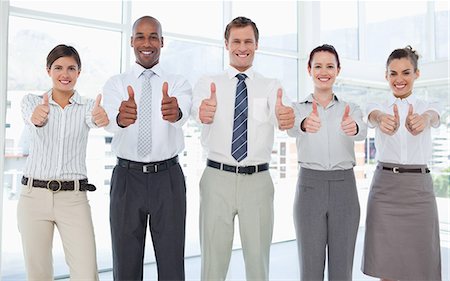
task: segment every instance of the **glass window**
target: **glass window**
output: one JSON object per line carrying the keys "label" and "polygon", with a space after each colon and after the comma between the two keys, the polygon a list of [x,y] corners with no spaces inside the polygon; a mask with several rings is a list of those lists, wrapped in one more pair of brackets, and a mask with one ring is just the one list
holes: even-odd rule
{"label": "glass window", "polygon": [[[358,4],[356,1],[352,2],[349,1],[345,2],[329,2],[331,1],[324,2],[320,1],[320,17],[321,39],[322,44],[331,44],[338,50],[340,57],[358,60]],[[345,16],[341,13],[337,11],[345,11]]]}
{"label": "glass window", "polygon": [[53,13],[86,18],[91,19],[120,23],[122,20],[121,14],[122,10],[122,5],[121,1],[81,1],[83,2],[77,1],[33,1],[11,0],[10,3],[11,6],[40,11]]}
{"label": "glass window", "polygon": [[267,77],[274,78],[278,79],[281,83],[284,91],[287,95],[292,101],[296,101],[298,96],[297,81],[297,59],[269,55],[258,53],[255,57],[254,66],[256,70],[262,74]]}
{"label": "glass window", "polygon": [[180,74],[188,79],[192,87],[194,86],[200,76],[207,74],[220,72],[223,68],[223,47],[208,45],[204,44],[200,44],[173,39],[165,38],[160,61],[164,67],[174,73]]}
{"label": "glass window", "polygon": [[448,59],[449,57],[449,15],[449,3],[446,1],[436,1],[435,4],[435,17],[436,39],[435,43],[436,47],[436,59]]}
{"label": "glass window", "polygon": [[256,23],[259,31],[259,48],[270,48],[291,51],[297,51],[297,5],[296,1],[241,1],[236,1],[232,3],[232,18],[239,16],[244,16],[249,18]]}
{"label": "glass window", "polygon": [[[101,90],[106,80],[111,76],[120,72],[121,48],[121,33],[47,22],[10,16],[9,33],[9,41],[8,88],[7,99],[11,104],[6,113],[6,119],[10,126],[6,131],[5,163],[4,178],[5,193],[3,207],[4,218],[3,222],[2,251],[2,279],[10,278],[25,279],[25,274],[22,250],[20,236],[17,229],[16,214],[17,202],[21,185],[22,169],[26,160],[28,136],[21,117],[20,103],[23,96],[28,93],[40,94],[51,87],[51,81],[46,72],[46,57],[51,49],[58,44],[62,43],[74,46],[80,54],[82,65],[82,70],[76,87],[80,94],[89,97],[95,97]],[[109,147],[105,145],[105,130],[92,130],[90,134],[86,160],[89,180],[98,187],[98,191],[89,194],[96,234],[97,239],[98,259],[99,268],[111,268],[111,249],[109,225],[109,185],[104,185],[105,179],[109,179],[111,173],[102,168],[114,163],[114,158],[105,156]],[[62,246],[56,230],[53,247],[55,275],[67,274],[68,270],[65,261]]]}
{"label": "glass window", "polygon": [[224,30],[223,21],[223,3],[220,1],[134,1],[132,4],[132,18],[133,22],[141,16],[148,15],[155,17],[160,21],[163,29],[163,34],[167,32],[193,36],[197,36],[214,39],[222,39]]}
{"label": "glass window", "polygon": [[417,1],[413,2],[385,2],[365,1],[366,27],[366,40],[365,44],[366,48],[367,60],[374,62],[384,62],[392,50],[410,45],[424,56],[424,60],[430,60],[429,56],[426,52],[426,20],[427,2],[421,2]]}

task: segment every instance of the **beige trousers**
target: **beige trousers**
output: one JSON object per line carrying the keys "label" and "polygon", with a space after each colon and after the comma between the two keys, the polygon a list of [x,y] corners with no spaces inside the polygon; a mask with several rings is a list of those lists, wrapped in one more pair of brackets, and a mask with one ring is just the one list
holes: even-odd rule
{"label": "beige trousers", "polygon": [[90,208],[85,191],[61,191],[54,193],[46,189],[23,186],[18,204],[18,227],[21,234],[28,281],[53,281],[53,269],[52,248],[54,227],[58,227],[64,249],[66,262],[70,269],[70,280],[77,281],[98,281],[95,241]]}
{"label": "beige trousers", "polygon": [[206,166],[200,182],[200,238],[202,259],[201,264],[201,280],[208,281],[225,280],[230,262],[234,232],[234,219],[237,214],[239,218],[239,227],[246,272],[246,280],[254,280],[263,281],[269,279],[269,259],[273,228],[273,203],[274,189],[272,180],[268,171],[257,173],[250,175],[237,174],[212,168]]}

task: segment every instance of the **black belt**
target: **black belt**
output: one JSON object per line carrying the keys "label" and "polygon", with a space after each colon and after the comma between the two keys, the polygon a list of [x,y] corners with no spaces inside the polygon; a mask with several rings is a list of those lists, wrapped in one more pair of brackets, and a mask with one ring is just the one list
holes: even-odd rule
{"label": "black belt", "polygon": [[251,175],[251,174],[260,172],[265,171],[269,169],[269,164],[267,163],[257,165],[253,166],[234,166],[221,163],[213,161],[208,159],[207,162],[207,166],[217,169],[229,172],[242,174],[246,174]]}
{"label": "black belt", "polygon": [[162,161],[145,163],[141,162],[137,162],[119,158],[118,159],[117,165],[128,169],[132,169],[141,171],[144,173],[155,173],[166,170],[172,166],[178,163],[178,156],[175,156],[175,157]]}
{"label": "black belt", "polygon": [[[53,192],[64,191],[73,191],[75,188],[75,181],[67,181],[53,180],[45,181],[41,180],[33,179],[32,185],[33,187],[42,188],[46,188]],[[88,183],[88,179],[81,179],[83,180],[79,180],[79,191],[95,191],[96,187],[93,185]],[[30,179],[26,177],[22,177],[21,183],[24,185],[28,185],[28,180]]]}
{"label": "black belt", "polygon": [[430,170],[427,168],[410,168],[392,167],[388,167],[382,166],[382,169],[390,171],[394,173],[430,173]]}

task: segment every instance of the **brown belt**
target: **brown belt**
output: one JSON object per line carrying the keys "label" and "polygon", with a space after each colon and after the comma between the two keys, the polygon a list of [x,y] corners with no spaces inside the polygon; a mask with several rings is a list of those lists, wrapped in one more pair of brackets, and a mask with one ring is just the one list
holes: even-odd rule
{"label": "brown belt", "polygon": [[[53,180],[45,181],[41,180],[33,179],[32,185],[33,187],[42,188],[46,188],[53,192],[64,191],[73,191],[75,188],[75,181],[65,181]],[[96,187],[93,185],[88,183],[88,179],[81,179],[83,180],[79,180],[79,191],[95,191]],[[23,176],[21,182],[23,185],[27,185],[28,183],[29,178]]]}

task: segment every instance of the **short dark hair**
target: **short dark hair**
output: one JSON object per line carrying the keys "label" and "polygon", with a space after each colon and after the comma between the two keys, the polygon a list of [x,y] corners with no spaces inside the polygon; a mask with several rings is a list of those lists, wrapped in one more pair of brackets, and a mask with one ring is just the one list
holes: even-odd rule
{"label": "short dark hair", "polygon": [[47,69],[50,69],[53,63],[58,59],[62,57],[73,57],[77,64],[79,69],[81,69],[81,62],[80,57],[77,51],[74,47],[65,45],[64,44],[60,44],[53,48],[49,53],[47,57]]}
{"label": "short dark hair", "polygon": [[309,57],[308,63],[308,67],[312,68],[311,67],[311,65],[313,58],[314,54],[318,52],[323,52],[321,51],[332,53],[336,58],[337,64],[337,68],[340,68],[340,63],[339,56],[334,46],[328,44],[324,44],[322,45],[317,47],[312,50]]}
{"label": "short dark hair", "polygon": [[240,27],[240,28],[248,26],[252,26],[254,33],[256,41],[257,43],[259,39],[259,33],[258,29],[256,25],[251,19],[241,16],[237,17],[230,22],[226,27],[224,34],[225,41],[229,39],[230,33],[231,28],[236,27]]}
{"label": "short dark hair", "polygon": [[409,45],[404,48],[396,49],[389,55],[389,56],[386,63],[386,69],[387,69],[392,60],[397,59],[406,58],[410,61],[414,68],[414,71],[417,71],[418,67],[418,62],[419,56],[416,51],[412,49],[413,48]]}

